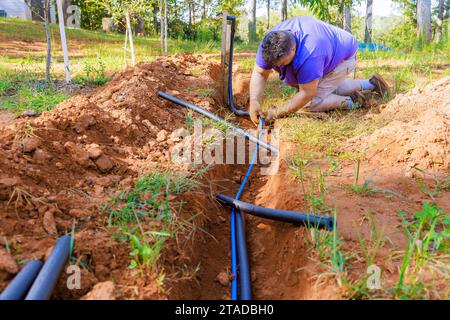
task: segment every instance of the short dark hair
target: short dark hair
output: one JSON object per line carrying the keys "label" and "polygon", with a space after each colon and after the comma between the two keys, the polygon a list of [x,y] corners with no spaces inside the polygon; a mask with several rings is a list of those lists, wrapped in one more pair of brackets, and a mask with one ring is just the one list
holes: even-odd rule
{"label": "short dark hair", "polygon": [[262,41],[262,53],[265,63],[272,66],[276,64],[281,58],[285,56],[289,53],[293,46],[292,36],[289,31],[272,31],[267,33]]}

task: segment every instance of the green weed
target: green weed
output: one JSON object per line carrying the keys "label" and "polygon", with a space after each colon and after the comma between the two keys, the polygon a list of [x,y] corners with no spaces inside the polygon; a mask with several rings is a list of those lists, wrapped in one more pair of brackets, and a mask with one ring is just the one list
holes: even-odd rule
{"label": "green weed", "polygon": [[[404,253],[398,281],[396,287],[393,291],[394,296],[401,299],[410,299],[425,298],[429,297],[430,293],[420,275],[425,270],[432,270],[434,275],[434,279],[449,279],[450,275],[450,268],[446,262],[450,257],[450,250],[448,249],[450,244],[450,219],[448,214],[443,210],[439,209],[436,205],[423,202],[421,210],[408,219],[403,221],[404,230],[408,238],[408,244]],[[400,215],[404,217],[408,214],[404,212],[400,211]]]}
{"label": "green weed", "polygon": [[439,195],[441,191],[448,190],[450,189],[450,178],[446,177],[447,178],[441,178],[434,174],[425,171],[416,167],[413,168],[424,175],[423,176],[432,178],[433,184],[430,189],[426,187],[425,182],[416,175],[412,176],[417,183],[422,193],[426,195],[433,201],[435,201],[435,197]]}
{"label": "green weed", "polygon": [[[107,225],[116,227],[119,231],[118,239],[129,241],[132,250],[130,254],[132,258],[129,268],[152,268],[158,260],[162,249],[167,240],[174,237],[179,230],[184,230],[188,227],[195,228],[190,220],[184,220],[177,216],[177,211],[171,206],[169,198],[195,188],[198,184],[196,180],[185,175],[175,174],[171,172],[151,172],[137,179],[133,188],[125,191],[121,191],[104,206],[104,211],[108,214]],[[204,173],[199,171],[198,176]]]}

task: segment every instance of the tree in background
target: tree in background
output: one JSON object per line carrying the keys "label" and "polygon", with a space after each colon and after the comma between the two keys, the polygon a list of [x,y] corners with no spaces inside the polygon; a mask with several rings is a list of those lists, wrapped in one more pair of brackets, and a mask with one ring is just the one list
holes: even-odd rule
{"label": "tree in background", "polygon": [[282,21],[287,20],[287,0],[280,0],[280,7],[281,19]]}
{"label": "tree in background", "polygon": [[417,0],[417,16],[418,36],[420,41],[425,41],[426,43],[430,43],[432,39],[431,16],[431,0]]}
{"label": "tree in background", "polygon": [[103,8],[99,8],[96,4],[85,0],[72,0],[72,4],[80,7],[82,13],[81,18],[81,28],[86,29],[92,30],[96,30],[101,29],[102,25],[102,19],[107,16],[107,12]]}
{"label": "tree in background", "polygon": [[352,4],[346,4],[344,8],[344,29],[349,32],[351,33],[351,8]]}
{"label": "tree in background", "polygon": [[365,27],[364,43],[371,43],[372,41],[372,29],[373,9],[373,0],[367,0],[366,5]]}
{"label": "tree in background", "polygon": [[249,0],[248,13],[248,38],[250,43],[255,42],[256,40],[256,0]]}
{"label": "tree in background", "polygon": [[442,40],[443,26],[444,22],[445,6],[445,1],[443,0],[439,0],[438,4],[437,13],[436,31],[435,35],[436,33],[435,39],[437,43],[441,42]]}
{"label": "tree in background", "polygon": [[51,74],[52,54],[51,50],[52,50],[51,40],[50,21],[50,12],[51,0],[43,0],[42,5],[44,13],[43,18],[40,14],[39,8],[35,6],[35,3],[31,0],[24,0],[25,3],[33,13],[39,16],[45,23],[46,40],[47,44],[46,53],[46,80],[49,84],[51,81]]}

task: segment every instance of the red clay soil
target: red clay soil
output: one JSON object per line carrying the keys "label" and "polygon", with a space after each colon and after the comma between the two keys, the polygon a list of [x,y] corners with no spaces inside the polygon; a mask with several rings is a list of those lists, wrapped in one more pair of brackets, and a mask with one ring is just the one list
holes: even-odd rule
{"label": "red clay soil", "polygon": [[[326,178],[327,193],[325,205],[337,210],[338,231],[345,243],[343,250],[353,256],[348,263],[348,270],[351,281],[363,277],[367,269],[358,239],[359,233],[364,240],[370,239],[371,223],[366,214],[371,213],[377,229],[384,236],[385,244],[376,254],[375,263],[382,269],[382,282],[385,287],[393,286],[398,279],[402,256],[393,254],[406,247],[406,238],[402,226],[403,217],[398,216],[400,210],[412,214],[421,210],[423,200],[430,202],[430,198],[421,191],[413,175],[423,180],[427,188],[431,189],[434,183],[433,177],[448,178],[450,157],[450,106],[449,101],[450,77],[429,85],[423,90],[416,90],[398,97],[384,106],[379,114],[371,115],[382,120],[387,124],[370,135],[351,140],[346,143],[349,149],[360,147],[367,150],[367,158],[361,163],[360,184],[369,177],[380,191],[369,195],[360,195],[347,190],[354,180],[354,167],[352,161],[344,161],[338,171]],[[338,289],[333,278],[327,276],[327,269],[317,261],[304,244],[312,237],[304,230],[279,223],[250,218],[257,227],[250,230],[250,246],[253,252],[252,267],[257,275],[254,285],[256,298],[269,299],[275,298],[316,299],[341,298],[345,293]],[[303,211],[306,206],[300,182],[294,180],[292,174],[285,161],[296,151],[296,146],[282,142],[281,166],[277,175],[268,177],[256,193],[255,204],[281,209]],[[440,209],[450,212],[450,189],[440,191],[434,200]],[[446,292],[446,281],[433,274],[426,274],[427,283],[434,283],[436,292]],[[316,167],[326,168],[326,161],[308,164],[311,171]],[[428,174],[404,166],[411,163]]]}
{"label": "red clay soil", "polygon": [[8,111],[4,110],[0,110],[0,127],[6,126],[11,124],[14,122],[15,116],[14,114]]}
{"label": "red clay soil", "polygon": [[[213,85],[213,81],[206,75],[199,77],[192,76],[191,68],[205,63],[190,55],[178,55],[170,58],[164,58],[148,63],[143,63],[116,76],[111,82],[89,94],[76,96],[36,119],[20,119],[11,127],[0,127],[0,236],[2,240],[0,266],[0,291],[4,288],[17,270],[17,262],[29,259],[42,259],[49,253],[58,235],[69,233],[74,223],[76,229],[74,256],[89,264],[89,270],[83,270],[81,290],[65,290],[65,276],[63,276],[54,296],[58,298],[79,298],[98,282],[114,279],[119,289],[116,297],[137,298],[163,298],[167,295],[155,291],[154,281],[150,277],[134,277],[129,269],[129,249],[127,245],[112,238],[113,231],[105,227],[105,215],[101,211],[102,204],[110,198],[118,185],[120,190],[130,188],[134,179],[141,173],[157,167],[164,169],[172,166],[169,155],[167,138],[170,132],[183,126],[186,111],[156,97],[159,90],[168,91],[182,98],[206,107],[205,103],[214,104],[214,99],[195,96],[197,88],[206,88]],[[205,193],[187,197],[202,212],[212,205]],[[173,259],[182,266],[186,258],[182,252],[173,252]],[[192,206],[188,204],[182,208],[191,215]]]}
{"label": "red clay soil", "polygon": [[390,121],[387,125],[377,130],[369,136],[355,139],[349,142],[353,146],[361,148],[365,153],[371,164],[381,168],[398,168],[408,175],[412,175],[412,168],[417,167],[423,170],[450,172],[450,76],[430,84],[423,89],[416,89],[405,94],[400,95],[383,107],[379,117]]}
{"label": "red clay soil", "polygon": [[[233,195],[239,186],[236,178],[245,174],[246,166],[216,166],[206,173],[200,189],[188,192],[173,199],[174,204],[183,203],[181,215],[188,217],[194,212],[204,212],[195,222],[199,229],[193,236],[183,235],[169,243],[162,253],[157,270],[142,272],[128,269],[130,261],[128,245],[111,237],[115,230],[105,227],[106,216],[102,211],[102,205],[118,190],[128,190],[139,174],[156,168],[177,170],[190,169],[183,166],[177,167],[170,161],[170,133],[183,126],[187,111],[157,97],[157,91],[163,90],[216,112],[218,102],[196,94],[197,90],[217,86],[217,79],[211,79],[206,73],[197,77],[192,75],[192,68],[203,68],[215,75],[218,68],[193,55],[178,55],[139,65],[116,76],[111,82],[89,94],[74,97],[36,119],[16,121],[15,126],[0,128],[0,239],[0,291],[4,288],[18,270],[18,261],[34,258],[42,259],[49,253],[58,235],[70,232],[75,222],[75,257],[89,263],[89,270],[82,269],[82,290],[68,290],[65,283],[68,275],[62,275],[53,298],[78,299],[93,289],[86,298],[168,299],[228,299],[230,279],[229,210],[221,208],[213,199],[214,194],[220,192]],[[259,299],[282,299],[339,298],[343,295],[318,261],[311,259],[308,240],[311,235],[303,228],[248,216],[246,220],[247,235],[252,271],[254,298]],[[400,261],[389,259],[389,250],[402,249],[405,242],[398,213],[399,209],[412,213],[419,209],[421,201],[426,199],[413,180],[388,167],[380,167],[378,162],[363,165],[361,176],[365,179],[376,169],[374,178],[380,180],[378,187],[392,190],[405,197],[387,197],[383,195],[362,196],[351,193],[339,187],[353,182],[353,167],[346,162],[328,182],[332,191],[326,205],[337,207],[339,232],[348,246],[343,249],[351,252],[358,246],[356,224],[364,237],[368,237],[370,225],[364,217],[369,208],[377,224],[391,241],[377,254],[376,261],[383,268],[386,281],[396,277]],[[305,211],[306,206],[299,182],[294,181],[285,161],[281,161],[280,170],[276,176],[261,177],[255,169],[242,200],[261,205],[281,209]],[[355,257],[348,272],[356,277],[366,273],[364,260]],[[435,199],[443,209],[450,209],[448,190]],[[154,281],[163,267],[165,272],[164,291]],[[294,147],[283,142],[281,158],[287,159]],[[246,90],[235,87],[240,93]],[[10,253],[6,249],[6,240]]]}

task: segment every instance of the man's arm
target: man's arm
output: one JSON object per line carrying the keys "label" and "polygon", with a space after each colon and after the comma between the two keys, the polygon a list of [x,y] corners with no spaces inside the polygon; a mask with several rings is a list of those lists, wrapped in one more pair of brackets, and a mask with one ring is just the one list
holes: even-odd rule
{"label": "man's arm", "polygon": [[270,121],[275,118],[283,117],[289,114],[296,112],[310,101],[311,101],[316,94],[319,80],[315,80],[308,83],[302,84],[299,85],[299,92],[293,97],[287,101],[280,107],[276,109],[272,109],[267,112],[266,116],[266,120]]}
{"label": "man's arm", "polygon": [[252,74],[250,84],[250,115],[251,119],[254,123],[258,123],[258,115],[262,115],[262,111],[261,107],[263,96],[264,90],[266,83],[272,69],[267,70],[262,68],[255,64]]}

